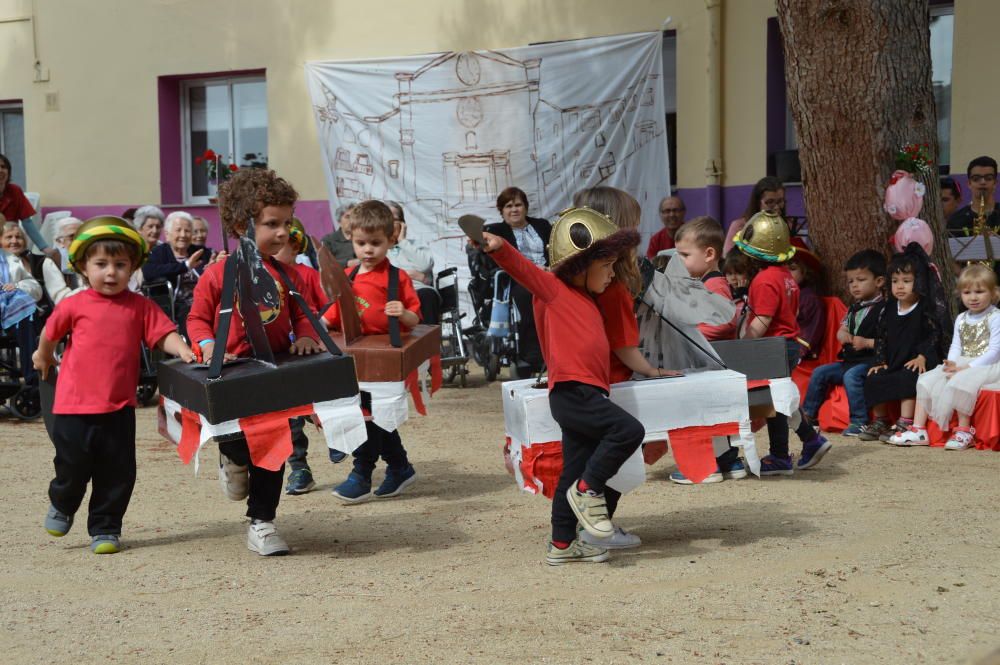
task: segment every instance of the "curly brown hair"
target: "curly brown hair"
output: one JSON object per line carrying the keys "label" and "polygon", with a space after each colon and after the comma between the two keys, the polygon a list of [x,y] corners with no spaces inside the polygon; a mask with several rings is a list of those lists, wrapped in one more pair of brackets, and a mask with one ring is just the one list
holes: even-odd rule
{"label": "curly brown hair", "polygon": [[300,196],[291,184],[279,176],[272,170],[260,168],[246,168],[238,171],[220,185],[218,190],[220,218],[224,231],[233,237],[238,237],[246,232],[248,219],[255,220],[262,209],[268,206],[293,206]]}

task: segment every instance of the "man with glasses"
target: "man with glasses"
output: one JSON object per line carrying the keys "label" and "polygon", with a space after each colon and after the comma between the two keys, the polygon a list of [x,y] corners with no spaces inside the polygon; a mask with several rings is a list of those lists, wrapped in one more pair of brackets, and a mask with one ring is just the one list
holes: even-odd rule
{"label": "man with glasses", "polygon": [[969,164],[967,170],[971,200],[969,204],[956,211],[947,221],[947,229],[954,235],[970,235],[975,223],[975,219],[979,214],[981,198],[985,200],[984,211],[987,217],[987,224],[995,231],[1000,231],[1000,208],[996,207],[995,196],[995,190],[997,183],[998,164],[996,160],[988,156],[983,156],[973,159]]}
{"label": "man with glasses", "polygon": [[662,199],[659,206],[659,215],[664,228],[653,235],[650,239],[646,254],[647,258],[654,259],[661,250],[674,248],[674,233],[685,222],[686,207],[683,201],[677,196],[667,196]]}

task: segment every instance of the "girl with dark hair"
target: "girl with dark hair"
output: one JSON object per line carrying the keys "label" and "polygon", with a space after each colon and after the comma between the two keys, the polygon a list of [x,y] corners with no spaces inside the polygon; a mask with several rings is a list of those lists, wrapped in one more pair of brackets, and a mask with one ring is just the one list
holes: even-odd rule
{"label": "girl with dark hair", "polygon": [[746,208],[742,216],[732,221],[728,229],[724,247],[724,255],[728,255],[733,248],[734,237],[756,213],[763,211],[785,217],[785,192],[783,183],[779,179],[772,177],[765,177],[757,182],[752,191]]}

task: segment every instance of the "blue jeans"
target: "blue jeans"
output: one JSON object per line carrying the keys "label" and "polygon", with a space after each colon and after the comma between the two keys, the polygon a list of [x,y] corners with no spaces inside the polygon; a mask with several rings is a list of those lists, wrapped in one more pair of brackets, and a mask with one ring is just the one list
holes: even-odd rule
{"label": "blue jeans", "polygon": [[834,386],[843,385],[847,394],[849,407],[850,421],[852,425],[865,425],[868,421],[868,410],[864,393],[864,382],[870,366],[864,362],[847,367],[842,361],[816,367],[812,374],[803,406],[803,411],[812,419],[816,418],[822,404],[827,398]]}

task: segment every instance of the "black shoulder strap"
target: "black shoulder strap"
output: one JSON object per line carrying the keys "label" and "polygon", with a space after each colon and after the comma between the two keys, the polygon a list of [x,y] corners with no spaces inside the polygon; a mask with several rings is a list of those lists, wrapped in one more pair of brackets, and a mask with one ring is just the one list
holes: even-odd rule
{"label": "black shoulder strap", "polygon": [[294,299],[297,305],[303,312],[329,353],[336,356],[344,355],[329,335],[327,329],[320,321],[316,313],[313,312],[306,302],[304,298],[296,289],[294,283],[290,278],[281,263],[272,257],[269,257],[271,264],[277,271],[280,279]]}
{"label": "black shoulder strap", "polygon": [[221,377],[221,372],[224,359],[235,301],[235,287],[237,263],[237,253],[235,252],[227,257],[224,267],[220,304],[219,317],[214,344],[214,350],[207,377],[209,381],[215,380]]}
{"label": "black shoulder strap", "polygon": [[[399,268],[390,264],[388,278],[388,288],[387,301],[391,302],[399,299]],[[399,320],[397,316],[389,316],[388,319],[390,342],[393,347],[398,348],[402,347],[400,325]]]}
{"label": "black shoulder strap", "polygon": [[723,273],[719,271],[711,271],[702,276],[701,281],[704,283],[711,279],[718,277],[724,277]]}

